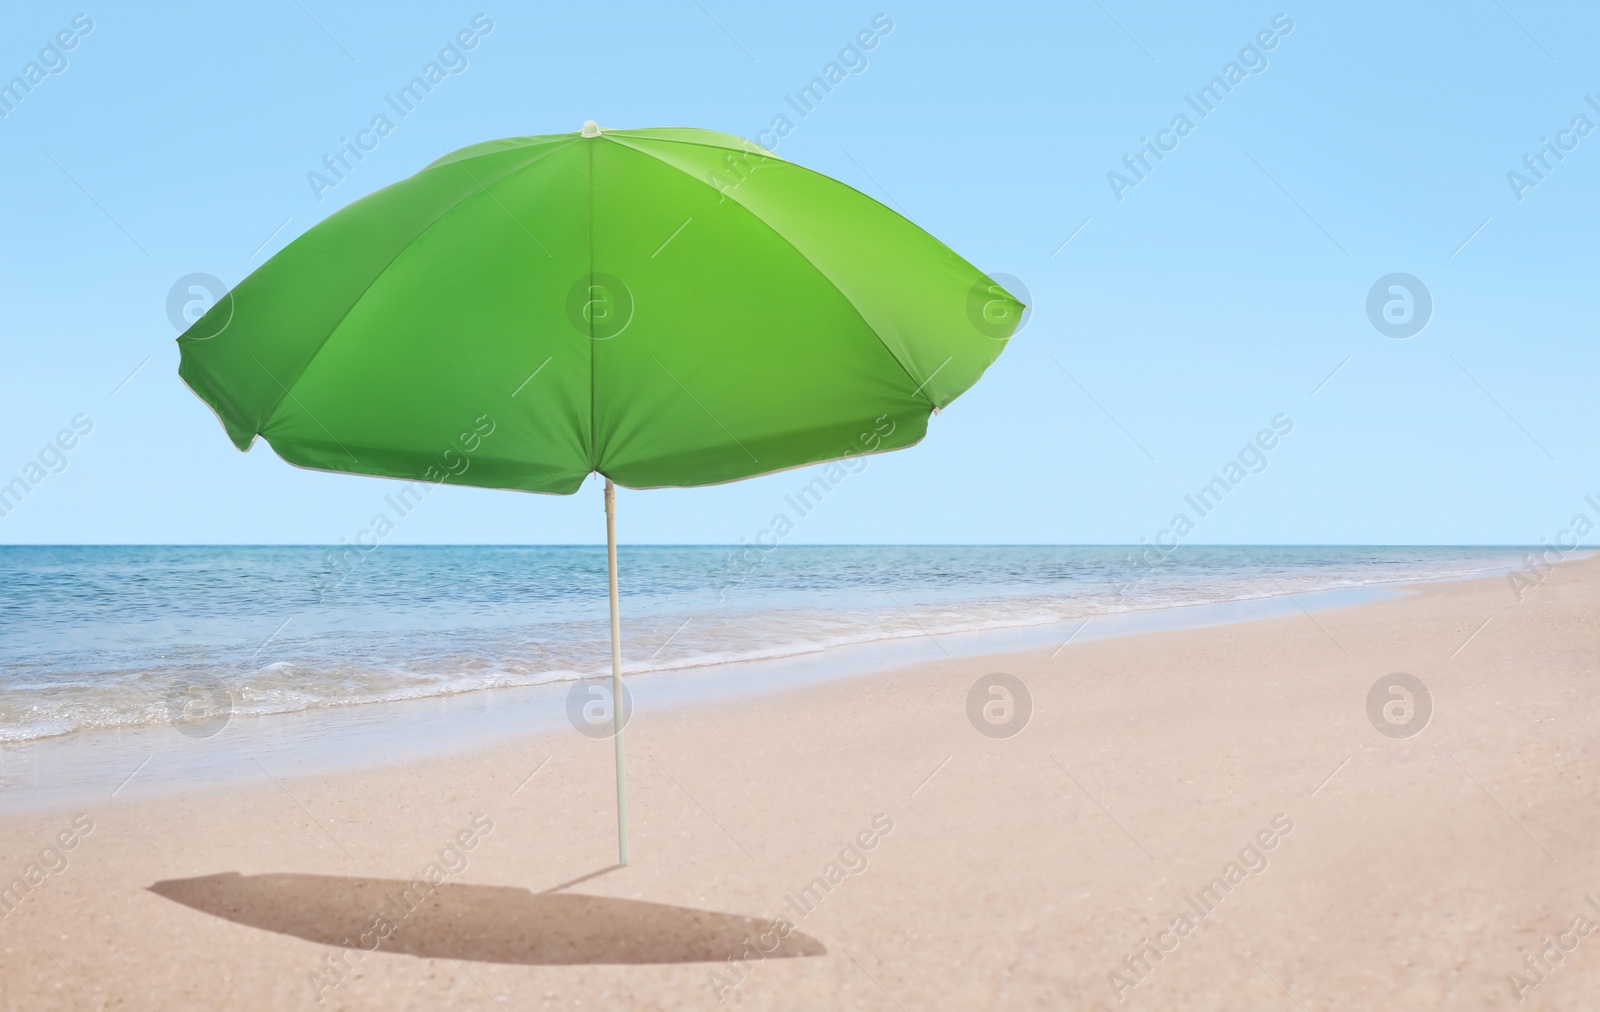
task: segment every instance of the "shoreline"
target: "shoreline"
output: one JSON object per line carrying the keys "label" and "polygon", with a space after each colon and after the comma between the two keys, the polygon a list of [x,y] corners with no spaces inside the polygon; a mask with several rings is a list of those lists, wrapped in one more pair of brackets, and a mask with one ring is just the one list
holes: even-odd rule
{"label": "shoreline", "polygon": [[[351,598],[312,609],[292,590],[309,572],[304,558],[242,550],[171,557],[159,553],[97,555],[87,548],[82,558],[17,560],[16,580],[41,591],[20,601],[4,637],[9,661],[0,702],[0,739],[9,745],[84,732],[165,725],[179,685],[193,685],[225,704],[231,688],[234,716],[279,714],[609,676],[609,654],[604,648],[605,601],[592,562],[552,548],[482,556],[398,554],[368,572],[369,584]],[[889,549],[865,560],[820,548],[817,559],[769,563],[761,584],[719,603],[693,592],[706,555],[641,552],[624,619],[625,675],[783,658],[880,640],[1028,627],[1109,614],[1358,586],[1389,586],[1508,570],[1518,563],[1504,555],[1413,549],[1324,553],[1317,550],[1199,551],[1135,576],[1099,549],[989,555],[953,549],[904,556]]]}
{"label": "shoreline", "polygon": [[[60,809],[103,796],[108,784],[140,798],[191,787],[197,779],[209,786],[260,775],[260,758],[291,760],[301,773],[333,773],[461,754],[481,747],[569,729],[565,700],[572,687],[609,679],[609,673],[518,685],[260,714],[233,714],[219,732],[192,738],[165,724],[76,730],[40,739],[0,744],[0,813]],[[1068,621],[868,640],[761,658],[624,673],[637,708],[648,707],[667,713],[699,705],[777,695],[830,682],[881,675],[948,658],[1004,657],[1049,646],[1260,621],[1305,612],[1362,606],[1464,578],[1445,577],[1435,581],[1364,585],[1105,613]]]}

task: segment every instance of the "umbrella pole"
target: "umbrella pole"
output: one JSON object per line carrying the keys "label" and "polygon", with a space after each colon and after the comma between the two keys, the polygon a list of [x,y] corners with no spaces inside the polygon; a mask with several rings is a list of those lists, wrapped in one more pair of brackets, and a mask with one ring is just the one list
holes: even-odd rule
{"label": "umbrella pole", "polygon": [[612,703],[614,727],[619,865],[625,867],[629,864],[623,731],[624,715],[622,678],[615,514],[615,490],[613,482],[607,477],[604,494],[607,534],[611,646],[612,664]]}

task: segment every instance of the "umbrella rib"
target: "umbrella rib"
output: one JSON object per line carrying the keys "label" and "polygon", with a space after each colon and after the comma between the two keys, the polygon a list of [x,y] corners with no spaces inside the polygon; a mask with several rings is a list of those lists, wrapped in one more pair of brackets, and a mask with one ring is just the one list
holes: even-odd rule
{"label": "umbrella rib", "polygon": [[[590,472],[597,471],[604,453],[597,445],[599,441],[596,423],[597,406],[596,375],[597,343],[595,339],[593,313],[585,311],[584,315],[588,326],[589,352],[588,384],[589,388],[587,446]],[[587,213],[585,221],[588,267],[587,284],[593,285],[595,268],[594,217],[594,144],[584,143],[585,159],[585,179],[587,183]],[[619,805],[619,820],[622,815]]]}
{"label": "umbrella rib", "polygon": [[419,171],[424,172],[453,163],[476,161],[515,151],[531,153],[532,157],[517,168],[524,167],[552,152],[572,143],[574,139],[569,135],[548,135],[531,138],[506,138],[501,140],[545,141],[541,144],[525,143],[517,146],[478,151],[472,154],[463,156],[462,152],[474,147],[483,147],[496,143],[492,141],[450,152],[425,166]]}
{"label": "umbrella rib", "polygon": [[759,459],[691,392],[661,361],[652,354],[652,358],[660,368],[682,388],[687,395],[739,446],[755,463],[759,463]]}
{"label": "umbrella rib", "polygon": [[[360,463],[359,459],[315,415],[301,402],[292,393],[273,373],[252,354],[252,358],[263,371],[284,391],[284,395],[295,402],[306,414],[310,418],[356,463]],[[276,411],[277,404],[272,410]],[[281,397],[278,403],[281,404]]]}
{"label": "umbrella rib", "polygon": [[614,142],[622,143],[635,150],[640,150],[625,142],[629,140],[642,140],[654,143],[675,144],[727,152],[736,151],[773,159],[783,163],[793,165],[797,165],[759,144],[733,135],[726,135],[732,140],[744,142],[744,146],[734,146],[714,144],[705,141],[685,138],[650,135],[645,137],[642,131],[608,130],[604,135]]}

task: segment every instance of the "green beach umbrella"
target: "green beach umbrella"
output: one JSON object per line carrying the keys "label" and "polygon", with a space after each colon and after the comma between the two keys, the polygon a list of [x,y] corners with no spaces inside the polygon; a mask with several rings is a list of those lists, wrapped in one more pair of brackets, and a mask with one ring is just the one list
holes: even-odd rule
{"label": "green beach umbrella", "polygon": [[705,485],[914,444],[925,435],[928,419],[973,384],[998,355],[1021,320],[1022,302],[926,232],[874,199],[735,136],[694,129],[601,130],[589,121],[580,133],[496,140],[462,149],[326,218],[258,268],[179,337],[180,376],[216,413],[236,447],[246,451],[260,435],[290,464],[322,470],[544,493],[573,494],[591,472],[605,476],[620,862],[627,863],[614,489]]}

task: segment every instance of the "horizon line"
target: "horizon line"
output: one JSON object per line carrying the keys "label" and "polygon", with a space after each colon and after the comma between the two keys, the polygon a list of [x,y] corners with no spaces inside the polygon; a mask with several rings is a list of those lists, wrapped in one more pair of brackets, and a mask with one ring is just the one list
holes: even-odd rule
{"label": "horizon line", "polygon": [[[389,548],[606,548],[606,542],[515,543],[481,542],[383,543],[372,545],[296,542],[229,543],[115,542],[80,542],[0,543],[0,549],[57,548],[350,548],[367,551]],[[787,543],[781,542],[768,549],[787,548],[1115,548],[1139,549],[1156,546],[1123,542],[1085,543],[1010,542],[915,542],[901,543],[883,542]],[[1545,546],[1530,544],[1487,542],[1444,543],[1358,542],[1228,542],[1173,545],[1172,550],[1203,548],[1406,548],[1537,549]],[[723,548],[734,549],[769,546],[728,543],[646,543],[618,542],[618,548]]]}

